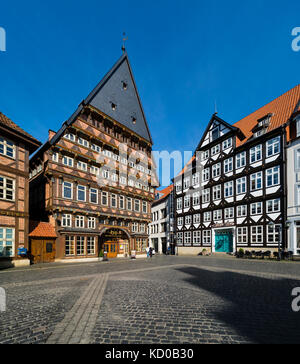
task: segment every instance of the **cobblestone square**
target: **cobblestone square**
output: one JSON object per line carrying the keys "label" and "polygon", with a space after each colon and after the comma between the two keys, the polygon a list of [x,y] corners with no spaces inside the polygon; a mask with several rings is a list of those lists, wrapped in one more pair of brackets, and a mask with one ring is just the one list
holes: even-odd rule
{"label": "cobblestone square", "polygon": [[291,263],[281,262],[242,261],[227,257],[156,257],[151,260],[121,261],[113,260],[103,263],[58,264],[34,266],[30,268],[6,270],[0,271],[0,286],[6,290],[7,300],[7,311],[0,314],[0,343],[38,343],[149,344],[192,344],[215,343],[300,343],[300,314],[292,311],[292,290],[296,287],[300,287],[300,264],[296,262]]}

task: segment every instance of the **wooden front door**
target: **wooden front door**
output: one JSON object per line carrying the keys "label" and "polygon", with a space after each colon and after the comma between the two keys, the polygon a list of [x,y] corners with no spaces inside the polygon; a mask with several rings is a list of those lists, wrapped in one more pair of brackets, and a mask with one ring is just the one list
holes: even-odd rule
{"label": "wooden front door", "polygon": [[34,264],[39,263],[45,263],[54,262],[55,260],[55,255],[56,251],[55,240],[48,240],[32,239],[31,242],[31,251],[32,259]]}
{"label": "wooden front door", "polygon": [[116,242],[105,242],[104,247],[104,252],[107,252],[107,257],[110,258],[116,258],[118,254],[118,243]]}

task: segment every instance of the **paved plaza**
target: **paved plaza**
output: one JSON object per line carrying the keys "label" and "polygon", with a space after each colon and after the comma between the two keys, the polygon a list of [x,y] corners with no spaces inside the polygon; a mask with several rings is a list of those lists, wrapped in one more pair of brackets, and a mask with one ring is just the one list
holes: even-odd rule
{"label": "paved plaza", "polygon": [[238,260],[230,257],[157,257],[150,260],[112,260],[108,262],[69,264],[52,264],[0,271],[0,286],[5,289],[7,297],[7,311],[0,313],[0,343],[47,343],[144,344],[190,344],[213,343],[300,343],[300,313],[293,312],[291,307],[292,299],[291,292],[296,287],[300,287],[300,262],[270,262]]}

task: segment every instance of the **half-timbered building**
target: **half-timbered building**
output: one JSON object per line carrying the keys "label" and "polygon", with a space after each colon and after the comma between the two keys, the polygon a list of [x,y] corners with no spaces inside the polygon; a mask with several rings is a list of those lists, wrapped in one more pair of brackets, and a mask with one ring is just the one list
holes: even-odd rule
{"label": "half-timbered building", "polygon": [[300,86],[298,86],[233,125],[221,119],[217,114],[213,115],[192,159],[174,181],[175,187],[175,199],[177,243],[179,254],[197,254],[205,249],[213,253],[220,252],[233,253],[241,248],[247,250],[265,250],[276,251],[279,247],[287,249],[286,217],[287,213],[286,192],[286,150],[287,142],[291,139],[289,127],[289,123],[294,117],[299,107],[300,95]]}
{"label": "half-timbered building", "polygon": [[154,190],[157,185],[157,178],[151,154],[153,143],[132,72],[127,53],[125,51],[122,56],[91,93],[79,106],[73,115],[62,126],[58,132],[49,131],[49,139],[34,156],[31,160],[31,178],[30,182],[31,204],[31,216],[33,220],[41,219],[52,224],[58,237],[56,243],[56,259],[90,259],[98,257],[100,252],[107,252],[109,258],[129,256],[135,251],[137,257],[144,255],[148,242],[147,226],[151,219],[151,204],[154,199]]}
{"label": "half-timbered building", "polygon": [[27,256],[28,246],[29,216],[29,155],[39,148],[41,143],[36,139],[3,114],[0,112],[0,266],[20,266],[29,265],[28,254]]}

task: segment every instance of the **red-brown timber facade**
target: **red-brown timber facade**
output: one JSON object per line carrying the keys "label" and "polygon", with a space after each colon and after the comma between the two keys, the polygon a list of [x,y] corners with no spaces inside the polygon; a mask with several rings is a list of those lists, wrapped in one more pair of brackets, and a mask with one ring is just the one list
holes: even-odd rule
{"label": "red-brown timber facade", "polygon": [[147,226],[151,220],[151,204],[154,199],[154,188],[158,185],[152,154],[152,140],[142,107],[126,51],[116,64],[91,93],[79,106],[75,113],[65,122],[57,133],[50,130],[48,140],[31,159],[30,186],[31,201],[30,212],[32,219],[50,223],[55,229],[57,236],[55,251],[56,260],[90,260],[97,259],[100,253],[106,251],[109,258],[131,256],[135,251],[137,257],[144,256],[148,242]]}
{"label": "red-brown timber facade", "polygon": [[0,267],[18,266],[29,265],[29,260],[27,259],[28,243],[29,215],[29,155],[39,148],[41,143],[25,131],[3,114],[0,112]]}

